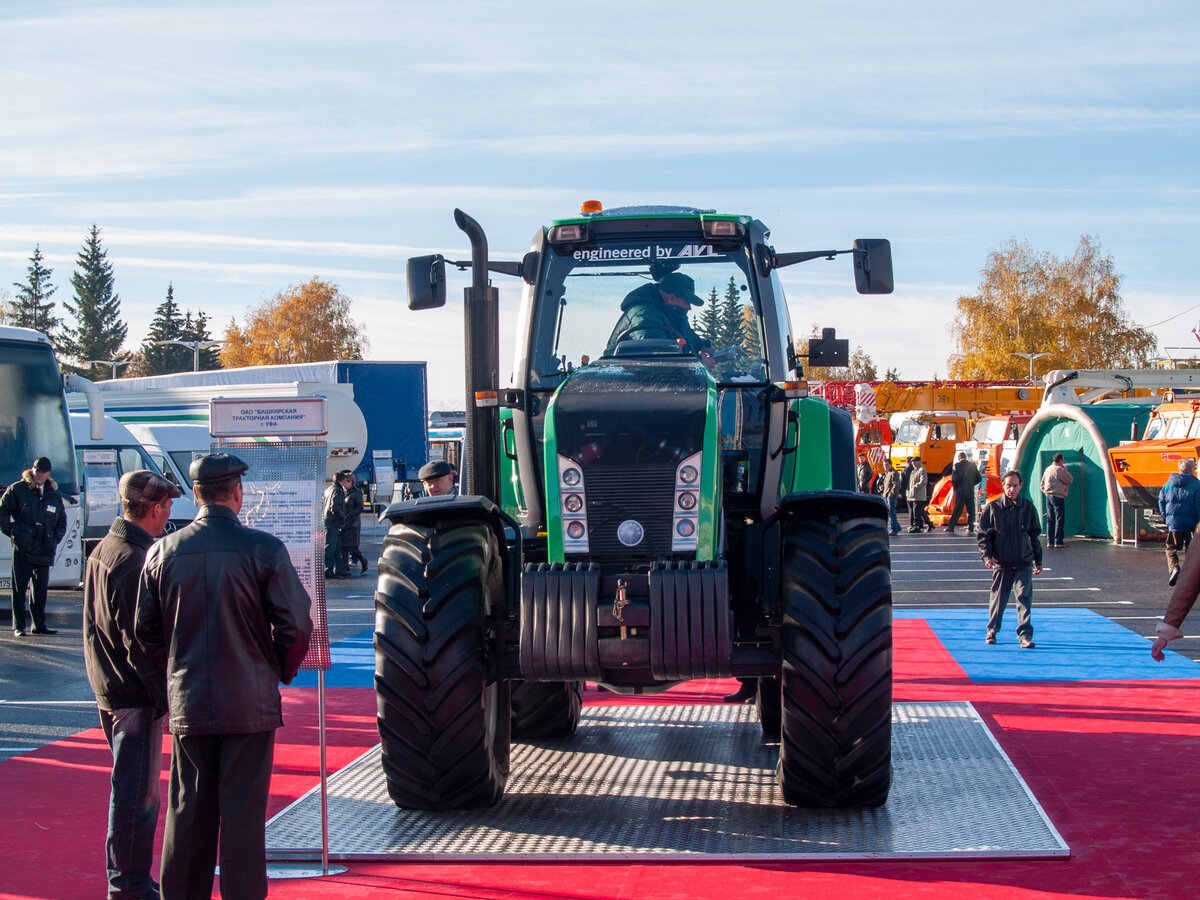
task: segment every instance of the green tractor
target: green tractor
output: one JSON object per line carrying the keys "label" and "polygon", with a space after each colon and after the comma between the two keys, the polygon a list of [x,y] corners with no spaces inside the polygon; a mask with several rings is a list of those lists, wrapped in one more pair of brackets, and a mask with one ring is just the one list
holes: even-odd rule
{"label": "green tractor", "polygon": [[[601,208],[590,201],[579,215],[538,230],[521,262],[489,261],[485,234],[475,220],[456,210],[456,222],[472,241],[472,260],[449,263],[473,272],[466,294],[467,433],[461,495],[413,499],[390,506],[376,594],[375,673],[383,767],[390,796],[399,807],[433,810],[482,807],[495,803],[506,789],[512,740],[568,739],[579,723],[582,681],[594,681],[619,694],[653,693],[696,677],[757,679],[757,707],[765,739],[779,741],[778,780],[786,803],[804,807],[860,807],[884,804],[891,782],[891,582],[885,503],[854,491],[854,448],[850,415],[806,394],[778,268],[810,260],[850,254],[859,293],[892,292],[891,246],[884,240],[857,240],[850,250],[775,253],[765,224],[746,216],[680,207]],[[499,304],[490,271],[524,279],[513,378],[507,387],[498,386]],[[445,258],[427,255],[408,262],[409,307],[420,310],[445,305]],[[808,365],[845,365],[846,344],[829,331],[809,344]]]}

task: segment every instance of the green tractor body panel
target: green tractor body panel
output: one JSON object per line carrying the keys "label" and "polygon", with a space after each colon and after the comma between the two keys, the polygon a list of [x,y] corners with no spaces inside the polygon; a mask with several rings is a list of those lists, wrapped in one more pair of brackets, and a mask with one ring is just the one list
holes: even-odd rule
{"label": "green tractor body panel", "polygon": [[506,514],[515,519],[523,512],[525,504],[512,443],[512,409],[500,409],[500,451],[499,456],[500,470],[500,506]]}
{"label": "green tractor body panel", "polygon": [[788,493],[823,490],[833,485],[832,462],[833,447],[831,441],[829,408],[825,401],[815,398],[802,398],[793,404],[792,409],[796,415],[797,423],[789,423],[788,446],[795,446],[796,450],[788,455],[785,465],[785,473],[780,485],[781,497]]}

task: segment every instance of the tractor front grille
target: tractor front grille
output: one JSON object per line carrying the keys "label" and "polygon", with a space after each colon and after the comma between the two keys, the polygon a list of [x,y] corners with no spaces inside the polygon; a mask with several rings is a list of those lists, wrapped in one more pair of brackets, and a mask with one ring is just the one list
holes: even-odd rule
{"label": "tractor front grille", "polygon": [[[675,478],[675,466],[598,466],[584,469],[584,478],[589,536],[590,558],[597,561],[609,560],[648,561],[670,557]],[[645,531],[642,541],[634,547],[627,547],[617,538],[618,526],[630,519],[637,521]]]}

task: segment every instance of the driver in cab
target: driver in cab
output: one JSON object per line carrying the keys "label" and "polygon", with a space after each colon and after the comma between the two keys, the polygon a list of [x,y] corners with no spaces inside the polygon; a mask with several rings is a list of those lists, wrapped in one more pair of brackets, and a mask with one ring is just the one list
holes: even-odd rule
{"label": "driver in cab", "polygon": [[679,272],[670,272],[657,282],[642,285],[628,294],[621,303],[622,315],[611,333],[604,356],[612,356],[619,341],[627,340],[664,339],[682,341],[686,350],[699,356],[706,364],[711,357],[711,342],[696,334],[691,327],[687,315],[690,306],[702,306],[703,300],[695,294],[695,285],[692,278]]}

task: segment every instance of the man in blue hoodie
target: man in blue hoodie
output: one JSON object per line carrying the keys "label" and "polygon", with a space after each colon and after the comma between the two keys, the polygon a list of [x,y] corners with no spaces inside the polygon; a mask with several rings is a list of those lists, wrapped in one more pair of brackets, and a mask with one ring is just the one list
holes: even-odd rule
{"label": "man in blue hoodie", "polygon": [[1179,551],[1187,551],[1196,528],[1200,521],[1200,480],[1195,476],[1196,459],[1180,459],[1177,473],[1171,475],[1159,494],[1158,506],[1166,521],[1168,532],[1166,543],[1166,554],[1169,573],[1168,584],[1172,586],[1176,584],[1180,572]]}

